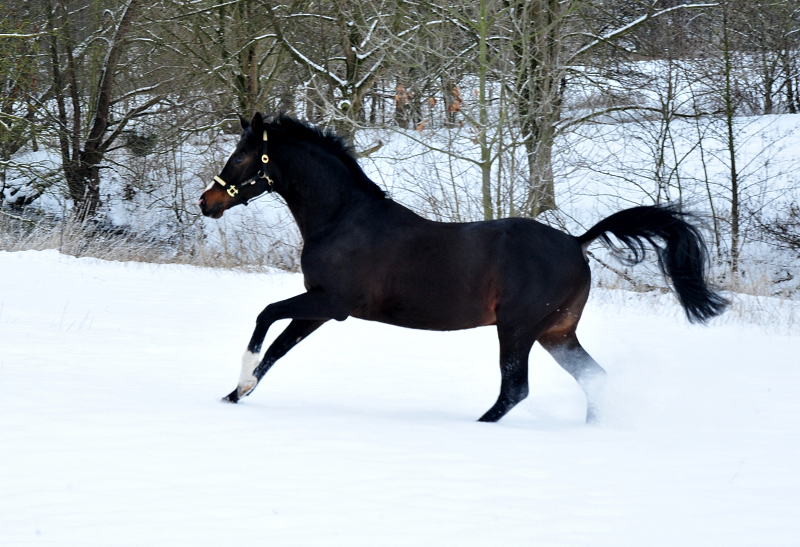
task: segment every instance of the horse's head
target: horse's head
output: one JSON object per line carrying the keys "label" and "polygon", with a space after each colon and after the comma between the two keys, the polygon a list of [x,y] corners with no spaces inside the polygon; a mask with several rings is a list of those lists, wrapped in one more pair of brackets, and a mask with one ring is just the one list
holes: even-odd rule
{"label": "horse's head", "polygon": [[267,136],[263,120],[260,113],[256,113],[250,122],[240,116],[243,132],[235,150],[221,172],[205,190],[198,201],[202,214],[217,219],[221,217],[225,210],[239,204],[244,204],[266,191],[271,191],[274,183],[267,173],[269,160],[267,152]]}

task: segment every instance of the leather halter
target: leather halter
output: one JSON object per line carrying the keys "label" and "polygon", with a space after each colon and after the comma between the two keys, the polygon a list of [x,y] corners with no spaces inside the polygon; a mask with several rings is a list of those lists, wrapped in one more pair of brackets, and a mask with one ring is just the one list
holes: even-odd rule
{"label": "leather halter", "polygon": [[273,179],[266,174],[266,165],[269,161],[269,157],[267,151],[268,138],[266,129],[264,128],[262,142],[262,154],[261,159],[262,165],[258,174],[242,182],[237,185],[233,185],[225,182],[218,174],[212,179],[225,188],[228,195],[237,199],[246,206],[248,201],[239,194],[239,190],[244,186],[248,184],[255,184],[260,179],[266,179],[268,185],[268,192],[272,191],[274,183]]}

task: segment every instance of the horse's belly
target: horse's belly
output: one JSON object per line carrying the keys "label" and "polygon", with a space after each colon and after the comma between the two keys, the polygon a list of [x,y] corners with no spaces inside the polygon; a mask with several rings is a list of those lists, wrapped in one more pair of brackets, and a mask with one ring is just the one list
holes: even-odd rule
{"label": "horse's belly", "polygon": [[430,313],[423,314],[415,313],[391,313],[375,312],[361,313],[357,311],[352,316],[362,319],[384,323],[407,328],[440,331],[460,330],[495,324],[495,318],[486,315],[485,319],[479,316],[442,316]]}
{"label": "horse's belly", "polygon": [[455,291],[451,289],[410,291],[406,293],[375,294],[351,314],[355,317],[409,328],[431,330],[457,330],[496,324],[496,298],[491,294],[476,293],[472,291]]}

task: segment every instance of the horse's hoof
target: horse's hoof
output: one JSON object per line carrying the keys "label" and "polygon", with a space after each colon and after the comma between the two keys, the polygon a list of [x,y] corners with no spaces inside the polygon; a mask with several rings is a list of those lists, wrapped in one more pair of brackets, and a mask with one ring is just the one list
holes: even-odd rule
{"label": "horse's hoof", "polygon": [[236,391],[238,400],[244,397],[249,395],[255,388],[259,382],[254,378],[253,378],[243,383],[241,381]]}
{"label": "horse's hoof", "polygon": [[589,425],[601,425],[602,421],[600,412],[595,408],[588,408],[587,411],[586,419],[585,423]]}
{"label": "horse's hoof", "polygon": [[222,399],[220,400],[223,402],[230,403],[234,404],[238,402],[239,398],[238,392],[238,388]]}

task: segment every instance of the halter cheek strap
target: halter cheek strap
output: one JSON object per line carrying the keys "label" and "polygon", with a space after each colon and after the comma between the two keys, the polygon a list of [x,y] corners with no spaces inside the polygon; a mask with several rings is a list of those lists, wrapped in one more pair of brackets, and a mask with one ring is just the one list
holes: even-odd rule
{"label": "halter cheek strap", "polygon": [[214,176],[213,180],[225,188],[228,195],[237,199],[245,205],[249,202],[239,195],[239,190],[248,183],[252,185],[256,183],[258,179],[265,179],[268,184],[268,192],[271,192],[274,182],[266,173],[266,165],[269,161],[267,146],[268,140],[267,130],[264,128],[262,140],[262,154],[261,159],[262,165],[259,174],[237,185],[228,184],[218,175]]}

